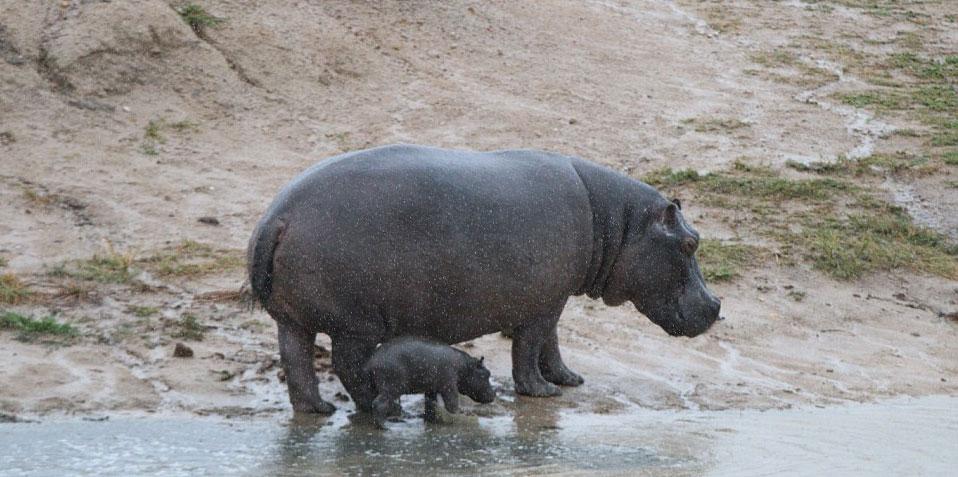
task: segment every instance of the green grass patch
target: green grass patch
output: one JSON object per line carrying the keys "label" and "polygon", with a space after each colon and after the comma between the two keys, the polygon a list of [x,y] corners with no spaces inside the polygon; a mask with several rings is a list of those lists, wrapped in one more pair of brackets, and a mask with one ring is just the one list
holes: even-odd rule
{"label": "green grass patch", "polygon": [[195,341],[201,341],[203,340],[206,329],[198,320],[194,315],[186,313],[182,316],[180,320],[175,323],[174,332],[170,335],[174,338]]}
{"label": "green grass patch", "polygon": [[692,126],[695,131],[700,133],[713,132],[730,131],[747,127],[750,125],[738,119],[732,118],[689,118],[681,121],[682,124]]}
{"label": "green grass patch", "polygon": [[[903,210],[885,202],[879,194],[844,179],[848,175],[865,174],[877,167],[900,171],[925,167],[927,163],[909,156],[875,156],[859,161],[844,160],[815,167],[801,166],[802,170],[831,176],[811,179],[789,179],[768,168],[752,166],[739,162],[731,171],[702,174],[689,170],[660,169],[644,177],[645,181],[662,189],[668,195],[693,196],[695,202],[720,210],[738,209],[736,228],[777,242],[780,248],[775,254],[789,264],[801,259],[832,277],[845,280],[856,279],[868,273],[901,270],[932,274],[953,279],[958,278],[958,247],[939,233],[914,224]],[[700,261],[710,280],[728,280],[736,277],[736,271],[760,255],[760,250],[703,241]]]}
{"label": "green grass patch", "polygon": [[158,119],[150,120],[144,130],[143,139],[141,146],[141,152],[147,155],[159,155],[158,145],[167,143],[163,131],[172,131],[180,133],[197,130],[199,127],[197,123],[187,120],[182,120],[174,122],[169,122],[162,118]]}
{"label": "green grass patch", "polygon": [[885,110],[899,110],[904,108],[907,104],[906,99],[897,94],[889,92],[877,91],[870,91],[861,93],[845,94],[840,97],[842,103],[858,108],[864,108],[875,107]]}
{"label": "green grass patch", "polygon": [[41,319],[37,319],[13,312],[6,311],[0,313],[0,329],[7,330],[12,330],[19,333],[17,339],[23,341],[30,341],[36,337],[43,336],[72,337],[78,335],[77,331],[72,325],[57,322],[54,317],[50,316]]}
{"label": "green grass patch", "polygon": [[163,124],[162,120],[150,120],[145,128],[144,133],[144,138],[147,139],[163,143],[164,139],[161,134],[162,123]]}
{"label": "green grass patch", "polygon": [[819,201],[827,199],[850,185],[828,178],[823,179],[791,180],[777,176],[767,169],[743,165],[739,162],[735,167],[746,174],[729,174],[717,173],[703,174],[687,169],[682,170],[660,169],[645,176],[643,180],[653,186],[667,186],[694,185],[695,189],[717,195],[732,197],[751,197],[777,201],[799,199]]}
{"label": "green grass patch", "polygon": [[181,17],[195,32],[200,33],[204,32],[205,28],[214,27],[222,23],[223,19],[210,14],[201,6],[194,3],[188,3],[176,9]]}
{"label": "green grass patch", "polygon": [[150,306],[145,306],[131,305],[126,309],[135,316],[141,318],[147,318],[156,314],[159,313],[159,308]]}
{"label": "green grass patch", "polygon": [[174,246],[166,248],[155,254],[139,261],[143,266],[162,277],[196,277],[218,272],[231,271],[241,268],[245,265],[245,254],[240,250],[218,249],[206,244],[186,240]]}
{"label": "green grass patch", "polygon": [[941,235],[922,227],[916,226],[901,209],[889,206],[879,213],[859,211],[846,218],[826,217],[821,220],[807,220],[798,235],[790,237],[791,241],[803,245],[810,260],[815,268],[839,279],[854,279],[870,272],[904,269],[926,272],[952,279],[958,279],[958,247],[948,244]]}
{"label": "green grass patch", "polygon": [[16,305],[25,301],[31,297],[33,293],[25,283],[12,273],[0,274],[0,303]]}
{"label": "green grass patch", "polygon": [[5,257],[1,256],[0,257],[0,268],[6,267],[8,263],[8,261]]}
{"label": "green grass patch", "polygon": [[922,87],[913,92],[912,96],[915,102],[925,107],[929,110],[937,112],[948,112],[954,114],[958,109],[958,95],[953,88],[947,85],[934,85]]}
{"label": "green grass patch", "polygon": [[946,164],[952,166],[958,166],[958,151],[947,151],[942,156],[942,161]]}
{"label": "green grass patch", "polygon": [[939,59],[935,59],[923,57],[911,52],[892,54],[888,62],[890,67],[899,69],[918,79],[938,82],[958,77],[958,56],[949,56]]}
{"label": "green grass patch", "polygon": [[898,175],[910,174],[915,175],[927,175],[937,171],[938,167],[926,157],[919,157],[903,152],[893,154],[875,154],[861,159],[849,159],[841,156],[835,162],[822,162],[802,163],[794,161],[787,161],[786,166],[802,172],[810,172],[825,175],[863,176],[865,175],[882,176],[887,174]]}
{"label": "green grass patch", "polygon": [[958,146],[958,119],[953,120],[935,121],[936,129],[930,141],[931,145],[939,147]]}
{"label": "green grass patch", "polygon": [[89,281],[107,284],[127,284],[132,282],[136,271],[133,269],[134,259],[133,253],[120,253],[110,248],[103,253],[97,254],[88,259],[69,262],[54,267],[48,274],[55,277],[65,277],[78,280]]}
{"label": "green grass patch", "polygon": [[758,261],[765,252],[758,247],[737,243],[726,243],[718,240],[704,239],[700,243],[696,256],[704,276],[708,282],[724,282],[739,277],[742,269]]}

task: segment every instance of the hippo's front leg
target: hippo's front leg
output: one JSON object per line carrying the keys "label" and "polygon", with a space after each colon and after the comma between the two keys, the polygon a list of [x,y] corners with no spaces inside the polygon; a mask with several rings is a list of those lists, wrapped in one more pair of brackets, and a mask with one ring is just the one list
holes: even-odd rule
{"label": "hippo's front leg", "polygon": [[572,371],[566,366],[562,360],[559,348],[557,332],[557,326],[554,325],[549,336],[544,343],[540,358],[539,364],[541,373],[544,379],[554,384],[568,386],[578,386],[584,383],[584,379],[578,374]]}
{"label": "hippo's front leg", "polygon": [[560,305],[557,312],[544,315],[526,322],[513,329],[512,357],[513,365],[513,376],[517,394],[540,397],[557,396],[563,394],[559,388],[545,379],[540,370],[540,360],[544,347],[553,334],[562,307]]}
{"label": "hippo's front leg", "polygon": [[313,360],[316,333],[310,332],[299,326],[281,321],[277,321],[278,327],[278,338],[283,367],[285,372],[289,396],[295,412],[325,414],[332,414],[335,410],[335,406],[323,400],[320,395]]}

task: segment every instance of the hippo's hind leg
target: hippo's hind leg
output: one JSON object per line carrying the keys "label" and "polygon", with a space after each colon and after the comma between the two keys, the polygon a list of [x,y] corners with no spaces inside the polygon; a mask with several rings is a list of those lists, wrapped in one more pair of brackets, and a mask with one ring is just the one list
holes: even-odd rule
{"label": "hippo's hind leg", "polygon": [[363,370],[364,366],[372,355],[378,343],[375,339],[350,337],[337,335],[332,337],[332,362],[334,370],[348,393],[355,403],[357,411],[368,412],[373,411],[373,401],[376,396],[375,388],[369,377]]}
{"label": "hippo's hind leg", "polygon": [[578,386],[584,383],[583,378],[578,374],[572,371],[566,366],[562,360],[558,345],[557,326],[553,325],[550,335],[544,343],[540,357],[539,365],[541,373],[544,379],[554,384],[568,386]]}
{"label": "hippo's hind leg", "polygon": [[332,414],[335,410],[335,406],[323,400],[320,395],[313,360],[316,333],[307,330],[284,319],[277,321],[279,333],[279,347],[286,378],[290,400],[295,412],[326,414]]}
{"label": "hippo's hind leg", "polygon": [[557,396],[562,393],[558,387],[545,379],[540,370],[540,359],[546,343],[554,331],[558,316],[558,312],[551,315],[543,316],[527,321],[513,330],[512,356],[513,366],[513,376],[517,394],[540,397]]}

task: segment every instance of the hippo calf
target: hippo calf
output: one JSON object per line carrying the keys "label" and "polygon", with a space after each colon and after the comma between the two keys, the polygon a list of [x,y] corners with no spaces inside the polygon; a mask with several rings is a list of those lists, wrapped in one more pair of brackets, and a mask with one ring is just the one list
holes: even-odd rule
{"label": "hippo calf", "polygon": [[512,372],[517,393],[531,396],[554,396],[562,393],[558,385],[579,386],[584,380],[564,364],[559,349],[556,324],[569,296],[584,294],[612,306],[628,302],[671,335],[693,337],[706,331],[719,317],[720,301],[707,290],[695,256],[700,236],[684,219],[678,202],[669,201],[649,185],[580,158],[532,150],[485,152],[461,151],[409,145],[393,145],[343,154],[315,164],[283,188],[256,227],[248,246],[248,271],[253,296],[277,322],[280,349],[292,405],[296,412],[332,413],[335,407],[321,399],[312,360],[316,333],[327,333],[332,340],[333,368],[360,411],[370,411],[375,393],[362,368],[380,344],[398,336],[419,336],[451,345],[505,329],[512,329]]}
{"label": "hippo calf", "polygon": [[476,359],[464,352],[444,344],[413,337],[401,337],[389,341],[378,347],[364,367],[364,372],[371,383],[376,396],[372,402],[372,410],[379,426],[389,416],[401,414],[399,400],[402,395],[425,393],[425,417],[427,421],[437,420],[437,396],[441,396],[445,409],[451,413],[459,413],[458,397],[460,393],[479,403],[491,403],[495,398],[495,392],[490,383],[491,372],[483,365],[483,359]]}

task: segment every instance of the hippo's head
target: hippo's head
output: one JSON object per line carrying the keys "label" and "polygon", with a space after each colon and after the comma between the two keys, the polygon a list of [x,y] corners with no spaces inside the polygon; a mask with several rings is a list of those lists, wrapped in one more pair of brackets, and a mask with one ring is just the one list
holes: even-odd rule
{"label": "hippo's head", "polygon": [[495,398],[495,392],[490,382],[491,373],[483,364],[484,358],[476,359],[470,357],[466,365],[466,369],[461,369],[459,373],[458,382],[458,391],[472,399],[475,402],[484,404],[493,402]]}
{"label": "hippo's head", "polygon": [[683,218],[680,201],[660,201],[630,221],[622,246],[603,295],[603,300],[609,305],[617,305],[630,300],[639,311],[672,336],[694,337],[704,332],[719,318],[720,302],[707,288],[695,256],[700,236]]}

